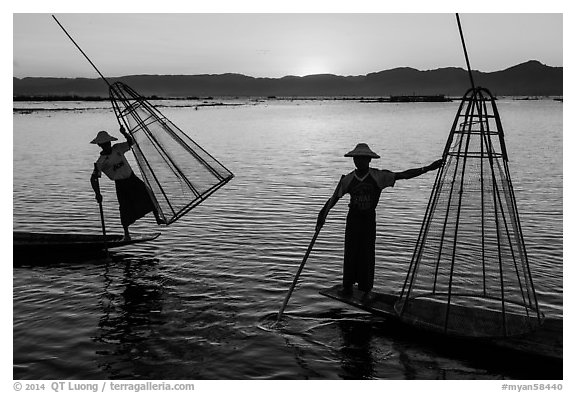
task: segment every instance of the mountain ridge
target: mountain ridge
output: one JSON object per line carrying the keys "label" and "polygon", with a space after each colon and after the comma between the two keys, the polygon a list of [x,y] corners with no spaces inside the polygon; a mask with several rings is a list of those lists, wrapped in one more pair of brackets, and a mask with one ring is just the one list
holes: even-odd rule
{"label": "mountain ridge", "polygon": [[[280,78],[254,77],[236,73],[214,74],[179,75],[144,74],[107,78],[110,83],[120,81],[127,84],[144,96],[152,96],[168,98],[178,98],[212,96],[252,96],[265,97],[269,96],[288,97],[357,96],[428,95],[461,96],[470,86],[468,72],[462,68],[448,67],[429,70],[419,70],[408,67],[399,67],[370,73],[364,75],[346,76],[327,74],[300,76],[288,75]],[[490,89],[493,94],[503,96],[511,95],[522,96],[563,96],[563,67],[550,67],[535,60],[531,60],[502,70],[491,72],[471,71],[475,84]],[[13,97],[59,97],[63,96],[90,97],[108,97],[108,88],[99,78],[13,77]]]}

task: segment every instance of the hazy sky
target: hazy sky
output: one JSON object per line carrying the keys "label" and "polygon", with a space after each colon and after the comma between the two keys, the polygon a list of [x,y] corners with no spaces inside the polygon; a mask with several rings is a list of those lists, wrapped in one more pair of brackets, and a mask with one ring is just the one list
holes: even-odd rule
{"label": "hazy sky", "polygon": [[[318,13],[314,14],[274,13],[167,14],[55,13],[57,18],[105,76],[118,76],[136,74],[202,74],[239,73],[256,77],[276,77],[325,73],[341,75],[358,75],[404,66],[423,70],[454,66],[466,67],[456,21],[455,14]],[[562,38],[563,16],[559,13],[515,14],[465,14],[460,14],[472,68],[482,71],[500,70],[533,59],[551,66],[563,66]],[[96,73],[59,27],[49,14],[30,14],[14,13],[13,18],[13,76],[97,77]]]}

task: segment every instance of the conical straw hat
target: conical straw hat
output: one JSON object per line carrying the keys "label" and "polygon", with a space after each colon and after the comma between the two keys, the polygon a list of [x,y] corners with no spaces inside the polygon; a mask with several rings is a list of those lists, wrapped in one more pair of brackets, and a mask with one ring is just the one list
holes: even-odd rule
{"label": "conical straw hat", "polygon": [[89,143],[96,144],[102,144],[108,142],[115,141],[118,139],[110,135],[105,131],[99,131],[96,137]]}
{"label": "conical straw hat", "polygon": [[359,143],[353,150],[349,152],[344,155],[346,157],[362,157],[379,158],[381,157],[374,152],[373,152],[366,143]]}

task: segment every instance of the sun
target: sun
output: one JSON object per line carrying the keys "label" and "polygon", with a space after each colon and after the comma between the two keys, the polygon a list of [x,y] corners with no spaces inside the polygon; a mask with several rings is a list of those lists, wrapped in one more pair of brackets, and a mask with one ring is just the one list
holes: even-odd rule
{"label": "sun", "polygon": [[307,59],[297,66],[294,75],[300,76],[304,76],[322,74],[331,74],[330,68],[326,62],[318,59]]}

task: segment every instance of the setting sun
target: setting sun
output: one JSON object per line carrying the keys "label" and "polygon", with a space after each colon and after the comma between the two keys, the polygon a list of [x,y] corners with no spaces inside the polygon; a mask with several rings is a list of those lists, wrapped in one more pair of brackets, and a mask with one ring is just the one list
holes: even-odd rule
{"label": "setting sun", "polygon": [[300,64],[296,69],[294,75],[300,76],[304,76],[322,74],[328,74],[333,73],[327,63],[321,60],[317,59],[308,59]]}

